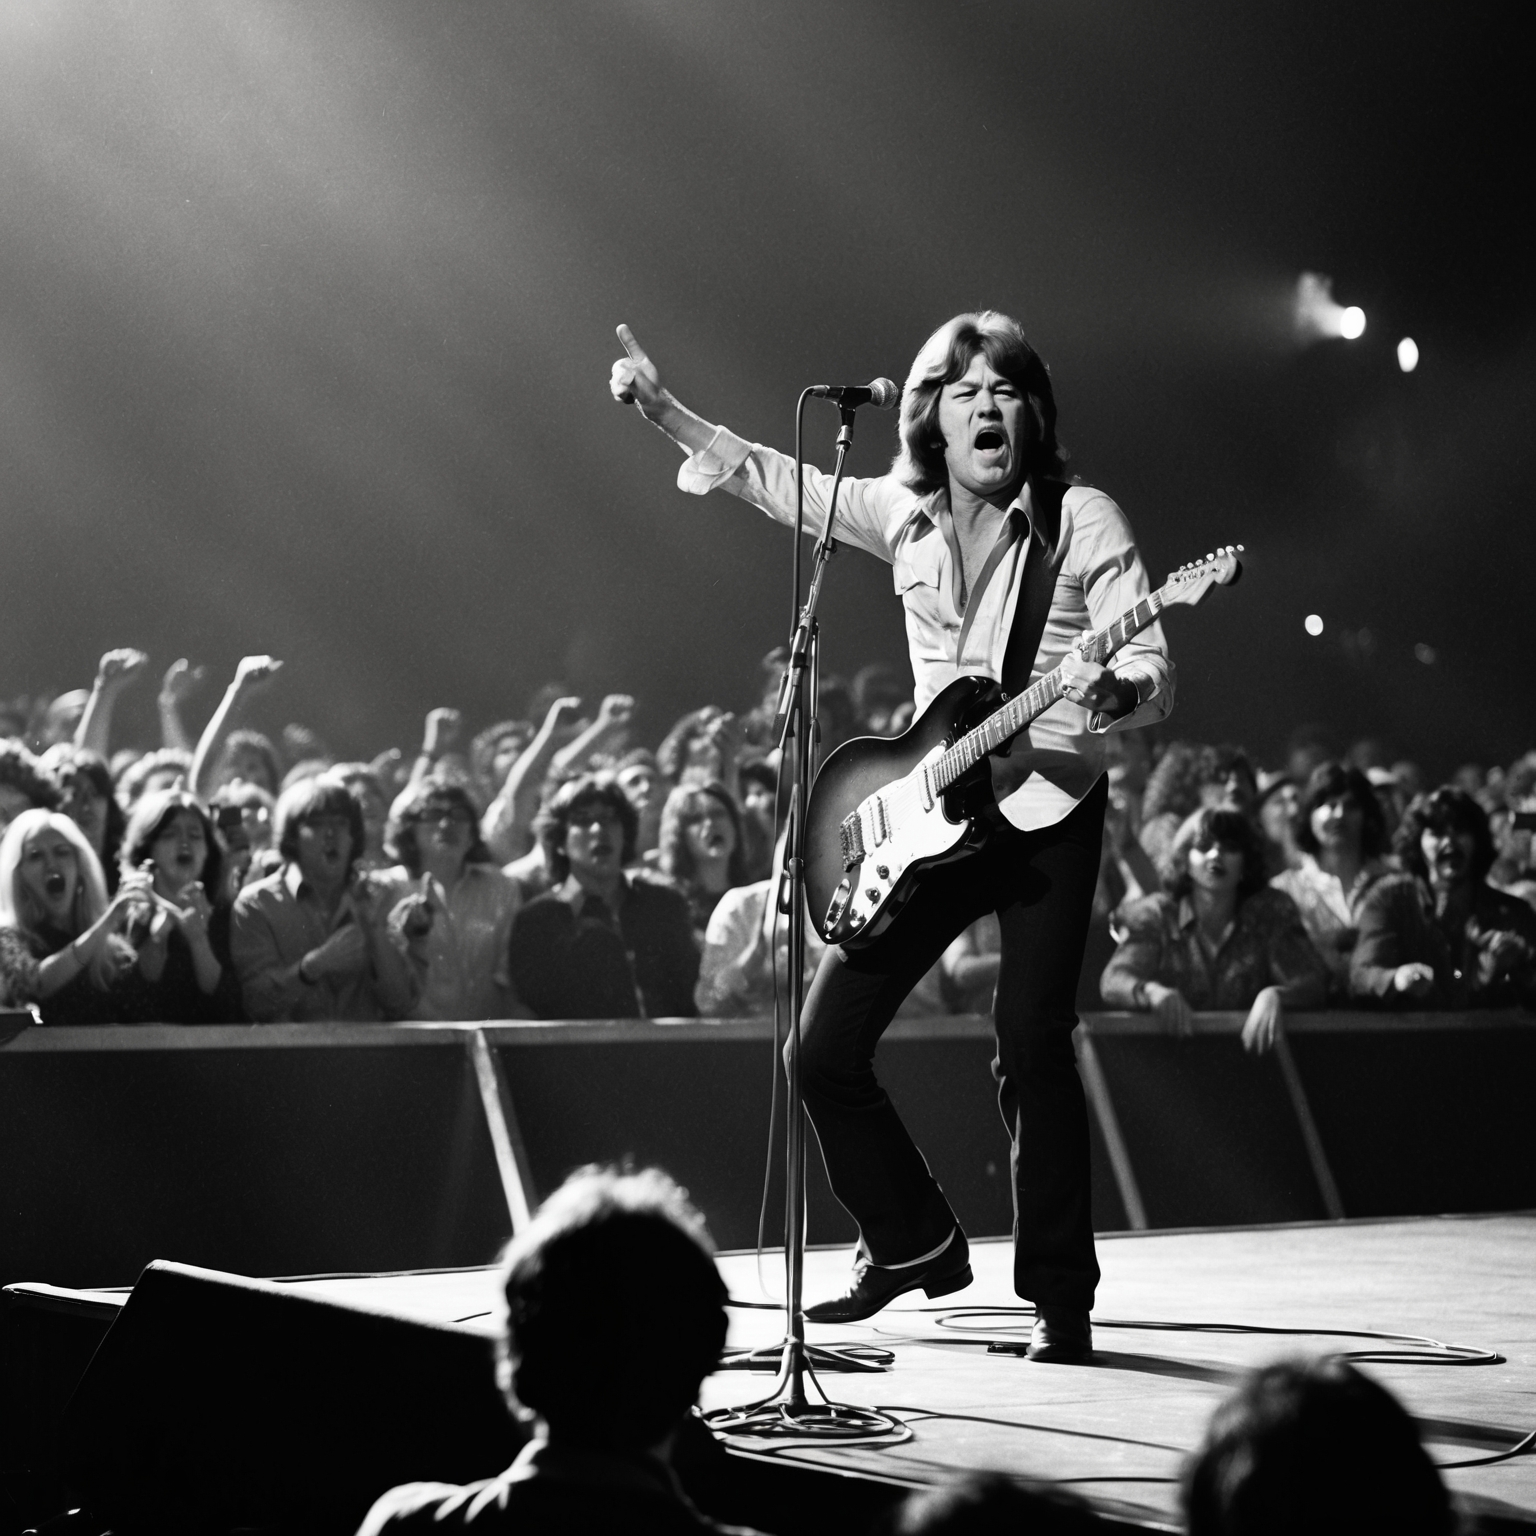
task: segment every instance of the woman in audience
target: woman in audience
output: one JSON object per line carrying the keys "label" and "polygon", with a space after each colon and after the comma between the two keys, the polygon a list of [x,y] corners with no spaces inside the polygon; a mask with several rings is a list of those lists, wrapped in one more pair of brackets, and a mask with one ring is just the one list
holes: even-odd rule
{"label": "woman in audience", "polygon": [[1321,764],[1313,771],[1292,825],[1300,862],[1271,879],[1271,886],[1288,894],[1296,904],[1308,934],[1328,969],[1330,998],[1340,1002],[1349,996],[1350,961],[1358,936],[1359,907],[1373,885],[1389,871],[1382,858],[1386,850],[1386,826],[1381,806],[1364,773],[1337,761]]}
{"label": "woman in audience", "polygon": [[143,893],[148,881],[136,876],[114,899],[108,897],[100,863],[80,829],[67,816],[42,809],[29,809],[16,816],[0,839],[0,1001],[14,1007],[37,1003],[45,1025],[113,1024],[123,1016],[123,983],[134,962],[134,951],[122,934],[136,905],[154,903]]}
{"label": "woman in audience", "polygon": [[1101,979],[1102,998],[1109,1007],[1153,1012],[1174,1033],[1189,1033],[1193,1010],[1249,1010],[1241,1035],[1245,1050],[1268,1051],[1280,1026],[1284,1007],[1305,1008],[1320,1006],[1327,992],[1326,970],[1306,934],[1294,903],[1282,892],[1266,886],[1263,850],[1257,828],[1236,808],[1205,808],[1188,818],[1175,841],[1173,856],[1187,865],[1169,894],[1155,894],[1127,904],[1123,911],[1123,935]]}
{"label": "woman in audience", "polygon": [[479,814],[463,787],[429,779],[407,789],[391,809],[387,844],[401,866],[373,880],[391,914],[391,927],[421,969],[420,994],[412,1015],[427,1020],[485,1020],[520,1016],[507,975],[508,941],[520,898],[518,886],[497,867],[479,832]]}
{"label": "woman in audience", "polygon": [[136,973],[127,985],[130,1014],[145,1021],[182,1024],[239,1022],[243,1018],[239,988],[230,955],[230,910],[222,881],[223,849],[213,822],[200,801],[186,790],[160,790],[143,795],[130,819],[124,841],[124,867],[148,876],[155,902],[139,943]]}
{"label": "woman in audience", "polygon": [[702,784],[680,783],[668,796],[661,816],[658,865],[661,871],[686,896],[696,937],[701,949],[710,917],[726,890],[748,883],[739,811],[725,785],[713,781]]}
{"label": "woman in audience", "polygon": [[1412,801],[1398,827],[1394,847],[1405,873],[1384,877],[1370,891],[1359,908],[1359,939],[1352,958],[1350,981],[1354,998],[1395,1008],[1443,1008],[1536,1006],[1536,912],[1517,898],[1492,888],[1485,879],[1495,857],[1487,814],[1467,791],[1447,785]]}
{"label": "woman in audience", "polygon": [[119,883],[118,859],[127,819],[113,792],[110,772],[106,763],[97,753],[60,743],[49,749],[41,761],[57,785],[62,798],[59,808],[79,826],[102,865],[109,895],[115,894]]}
{"label": "woman in audience", "polygon": [[1267,779],[1256,800],[1255,817],[1265,840],[1269,871],[1272,876],[1297,867],[1303,858],[1295,840],[1295,823],[1301,800],[1293,780],[1283,773],[1277,773]]}

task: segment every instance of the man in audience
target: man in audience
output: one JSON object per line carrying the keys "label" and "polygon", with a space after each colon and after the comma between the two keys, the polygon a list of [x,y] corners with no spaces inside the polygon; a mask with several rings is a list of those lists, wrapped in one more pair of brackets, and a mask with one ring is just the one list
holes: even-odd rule
{"label": "man in audience", "polygon": [[499,1352],[500,1380],[512,1411],[535,1420],[535,1437],[501,1476],[465,1487],[423,1482],[396,1488],[378,1500],[358,1536],[461,1531],[644,1536],[693,1536],[713,1532],[749,1533],[710,1521],[689,1502],[668,1465],[672,1445],[727,1337],[724,1288],[702,1220],[679,1187],[657,1170],[627,1173],[591,1168],[576,1173],[543,1205],[533,1223],[510,1243],[503,1261],[505,1328]]}
{"label": "man in audience", "polygon": [[675,890],[625,870],[632,860],[637,821],[633,806],[610,774],[592,774],[570,780],[555,793],[536,824],[554,889],[523,907],[512,924],[509,967],[512,984],[520,998],[538,1018],[590,1018],[690,1016],[695,1012],[693,995],[699,961],[686,900]]}
{"label": "man in audience", "polygon": [[383,902],[364,878],[353,878],[365,842],[360,805],[339,780],[321,775],[290,787],[277,802],[275,834],[283,868],[244,887],[235,902],[230,945],[249,1017],[256,1022],[371,1022],[408,1016],[415,998],[415,972],[389,939]]}
{"label": "man in audience", "polygon": [[1202,1446],[1185,1470],[1183,1494],[1188,1536],[1274,1536],[1305,1532],[1309,1536],[1356,1536],[1369,1531],[1396,1536],[1448,1536],[1457,1527],[1444,1484],[1422,1446],[1412,1419],[1389,1392],[1340,1358],[1283,1362],[1259,1370],[1214,1412]]}

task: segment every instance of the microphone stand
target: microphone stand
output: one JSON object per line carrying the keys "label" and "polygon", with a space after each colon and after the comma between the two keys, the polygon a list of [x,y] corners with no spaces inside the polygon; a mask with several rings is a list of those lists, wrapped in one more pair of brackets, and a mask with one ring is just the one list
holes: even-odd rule
{"label": "microphone stand", "polygon": [[[833,1402],[821,1387],[814,1368],[859,1372],[884,1371],[892,1360],[891,1352],[867,1345],[828,1349],[807,1344],[802,1296],[806,1237],[806,1130],[802,1088],[801,1027],[805,949],[805,836],[806,812],[818,737],[819,625],[816,614],[827,564],[837,546],[832,536],[839,488],[853,434],[854,408],[839,403],[840,422],[832,488],[824,530],[816,546],[808,595],[798,613],[772,732],[782,753],[792,753],[793,774],[784,865],[780,883],[780,909],[788,921],[789,1015],[787,1062],[786,1197],[786,1335],[780,1344],[730,1361],[737,1366],[770,1361],[776,1351],[780,1357],[776,1379],[767,1396],[736,1408],[716,1410],[703,1417],[712,1430],[728,1435],[786,1440],[884,1441],[911,1436],[903,1421],[881,1411]],[[807,1393],[807,1380],[816,1387],[817,1401]],[[798,538],[796,595],[798,600]]]}

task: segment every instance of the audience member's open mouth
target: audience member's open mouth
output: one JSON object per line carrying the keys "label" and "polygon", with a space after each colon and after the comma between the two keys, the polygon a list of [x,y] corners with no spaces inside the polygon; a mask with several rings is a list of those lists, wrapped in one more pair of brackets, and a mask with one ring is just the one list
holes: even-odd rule
{"label": "audience member's open mouth", "polygon": [[64,875],[57,871],[51,871],[44,878],[44,888],[47,894],[52,897],[62,896],[66,889],[66,881]]}
{"label": "audience member's open mouth", "polygon": [[590,855],[594,860],[612,857],[615,851],[613,845],[607,842],[600,841],[591,845]]}

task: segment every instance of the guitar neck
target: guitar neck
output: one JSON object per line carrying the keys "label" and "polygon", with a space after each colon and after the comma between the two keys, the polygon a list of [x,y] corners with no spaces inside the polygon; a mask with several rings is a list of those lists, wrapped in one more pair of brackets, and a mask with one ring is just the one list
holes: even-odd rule
{"label": "guitar neck", "polygon": [[[935,789],[942,792],[988,755],[996,751],[1064,695],[1060,666],[1044,676],[960,739],[939,758],[931,771]],[[1165,606],[1164,589],[1158,589],[1104,629],[1091,633],[1080,645],[1084,659],[1102,665],[1139,632],[1151,624]]]}

